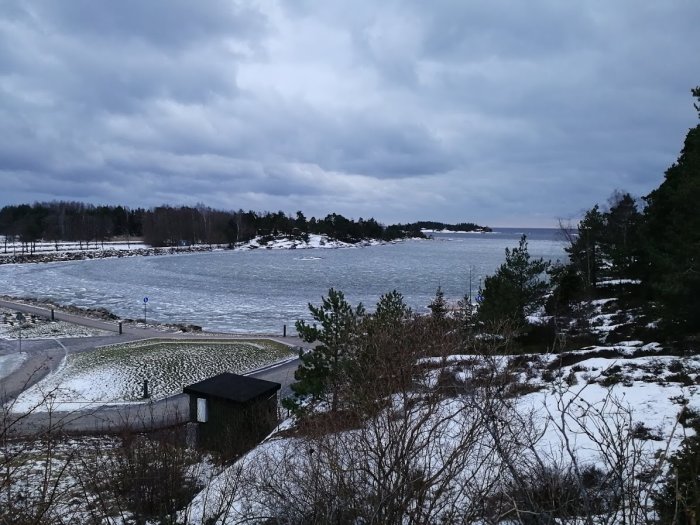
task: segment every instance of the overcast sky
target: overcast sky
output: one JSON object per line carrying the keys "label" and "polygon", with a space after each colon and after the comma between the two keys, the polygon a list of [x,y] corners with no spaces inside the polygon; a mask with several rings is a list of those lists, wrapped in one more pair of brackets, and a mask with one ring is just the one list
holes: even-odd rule
{"label": "overcast sky", "polygon": [[281,210],[319,216],[335,211],[354,218],[373,216],[383,222],[420,220],[469,221],[496,226],[554,226],[559,218],[573,217],[619,188],[641,196],[660,184],[664,171],[677,157],[688,128],[698,123],[689,89],[700,83],[700,0],[511,0],[319,1],[66,0],[24,1],[0,0],[0,205],[49,200],[70,200],[137,206],[204,203],[221,209]]}

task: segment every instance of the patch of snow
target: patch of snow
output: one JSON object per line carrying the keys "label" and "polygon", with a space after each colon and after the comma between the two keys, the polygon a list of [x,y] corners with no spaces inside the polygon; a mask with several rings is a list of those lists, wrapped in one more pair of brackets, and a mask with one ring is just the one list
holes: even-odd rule
{"label": "patch of snow", "polygon": [[613,286],[625,284],[639,284],[642,282],[638,279],[608,279],[597,282],[597,285],[604,286]]}
{"label": "patch of snow", "polygon": [[388,244],[384,241],[373,239],[362,240],[356,243],[349,243],[329,238],[327,235],[313,234],[308,234],[308,241],[301,238],[292,238],[285,236],[278,236],[266,242],[262,236],[258,236],[247,243],[238,246],[234,249],[242,251],[257,249],[281,250],[296,249],[317,249],[322,248],[327,249],[352,248],[374,246]]}
{"label": "patch of snow", "polygon": [[462,355],[452,355],[436,357],[430,357],[422,358],[417,361],[417,364],[422,365],[440,365],[444,363],[455,363],[467,361],[472,360],[476,357],[474,354],[464,354]]}
{"label": "patch of snow", "polygon": [[641,348],[641,350],[649,352],[659,352],[663,350],[663,348],[660,344],[656,342],[652,342],[644,345]]}
{"label": "patch of snow", "polygon": [[601,306],[611,302],[613,302],[617,300],[616,298],[601,298],[603,299],[598,299],[592,300],[588,303],[594,306]]}
{"label": "patch of snow", "polygon": [[425,234],[439,233],[456,234],[487,234],[500,233],[498,232],[488,231],[486,230],[478,229],[471,231],[465,231],[445,229],[436,230],[434,229],[421,229],[420,231]]}

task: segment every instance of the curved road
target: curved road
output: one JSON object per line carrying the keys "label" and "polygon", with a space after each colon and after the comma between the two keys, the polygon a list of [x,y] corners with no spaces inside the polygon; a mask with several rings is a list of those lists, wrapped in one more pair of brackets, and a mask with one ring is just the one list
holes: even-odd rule
{"label": "curved road", "polygon": [[[305,344],[297,337],[280,337],[267,334],[236,334],[168,332],[156,329],[124,324],[120,336],[118,323],[70,314],[55,309],[54,319],[92,328],[114,332],[114,335],[62,339],[22,340],[22,350],[29,356],[18,369],[0,381],[0,399],[10,400],[57,368],[69,353],[86,352],[104,345],[150,338],[162,338],[187,340],[216,339],[229,340],[259,338],[267,338],[293,347]],[[92,409],[70,412],[35,412],[27,414],[10,414],[5,426],[12,435],[28,435],[50,430],[58,430],[75,433],[93,433],[115,432],[126,429],[136,430],[155,429],[187,421],[189,417],[188,395],[180,394],[164,399],[146,403],[98,406]],[[246,375],[280,383],[282,387],[280,394],[283,398],[291,393],[290,385],[294,380],[294,372],[298,365],[298,359],[294,359],[250,372]],[[51,319],[51,310],[8,300],[0,300],[0,307]],[[12,354],[18,350],[17,341],[0,341],[0,355]]]}

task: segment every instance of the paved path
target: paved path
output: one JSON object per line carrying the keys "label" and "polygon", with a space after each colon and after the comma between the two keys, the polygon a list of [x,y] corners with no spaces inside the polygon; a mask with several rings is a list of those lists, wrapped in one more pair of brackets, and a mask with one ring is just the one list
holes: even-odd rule
{"label": "paved path", "polygon": [[[263,337],[273,339],[294,346],[302,343],[301,339],[297,336],[282,337],[282,334],[257,334],[202,332],[181,332],[169,331],[152,326],[145,327],[129,323],[122,323],[122,329],[123,335],[133,335],[139,338],[160,337],[183,339],[212,338],[232,339],[241,338],[246,339]],[[64,312],[58,309],[54,309],[54,319],[86,327],[119,333],[119,322],[99,319]],[[36,315],[51,320],[51,309],[26,304],[18,302],[0,299],[0,307]]]}
{"label": "paved path", "polygon": [[[267,338],[292,346],[304,345],[300,338],[274,336],[263,334],[242,334],[166,332],[155,328],[123,325],[123,334],[119,334],[118,323],[85,317],[55,310],[54,319],[97,329],[112,331],[114,335],[90,337],[37,340],[22,340],[22,350],[29,356],[19,369],[0,381],[0,398],[11,399],[58,367],[68,354],[89,351],[104,345],[153,338],[163,338],[183,340],[199,340],[208,339],[235,340],[257,338]],[[159,428],[187,421],[188,417],[188,399],[186,395],[180,394],[165,399],[147,403],[102,406],[73,412],[36,412],[28,414],[13,414],[10,424],[12,435],[26,435],[59,428],[66,432],[85,433],[117,432],[124,429],[139,430]],[[282,387],[280,392],[281,398],[291,394],[290,386],[294,379],[294,372],[298,366],[298,358],[278,365],[272,365],[250,373],[251,376],[280,383]],[[0,307],[44,317],[51,318],[51,310],[0,299]],[[15,341],[0,341],[0,354],[8,354],[18,350]]]}

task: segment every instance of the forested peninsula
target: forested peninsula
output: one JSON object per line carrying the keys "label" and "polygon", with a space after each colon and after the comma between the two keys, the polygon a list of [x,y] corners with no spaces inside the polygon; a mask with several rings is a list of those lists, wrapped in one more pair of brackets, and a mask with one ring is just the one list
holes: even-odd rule
{"label": "forested peninsula", "polygon": [[102,243],[113,240],[142,239],[145,244],[154,247],[174,247],[206,245],[223,245],[231,248],[258,238],[265,240],[283,237],[308,241],[309,235],[322,235],[332,240],[353,245],[368,240],[391,241],[408,238],[425,238],[423,230],[477,231],[481,232],[492,231],[487,227],[469,222],[453,224],[431,221],[385,225],[372,218],[349,219],[340,214],[332,213],[323,218],[307,218],[301,210],[292,215],[284,212],[226,211],[199,204],[193,207],[164,205],[147,209],[116,205],[96,205],[80,202],[53,201],[43,203],[8,205],[0,209],[0,235],[4,236],[6,252],[8,243],[20,242],[24,253],[32,254],[38,241],[54,243],[58,252],[60,242],[86,243]]}

